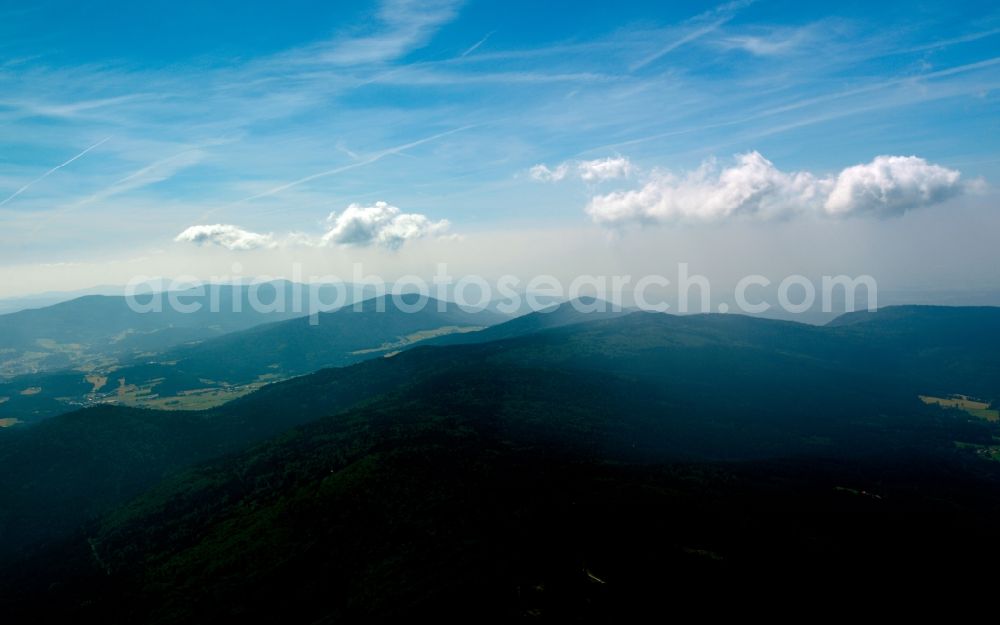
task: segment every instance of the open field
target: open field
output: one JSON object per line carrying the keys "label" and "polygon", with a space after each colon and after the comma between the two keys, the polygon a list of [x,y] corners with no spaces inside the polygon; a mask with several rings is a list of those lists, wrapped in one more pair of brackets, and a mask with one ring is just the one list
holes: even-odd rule
{"label": "open field", "polygon": [[115,359],[97,353],[78,343],[68,343],[62,344],[52,339],[40,338],[29,348],[20,349],[10,348],[0,350],[0,375],[9,377],[67,368],[90,369],[115,363]]}
{"label": "open field", "polygon": [[202,389],[186,391],[177,396],[161,397],[155,395],[141,396],[127,404],[151,409],[195,411],[214,408],[249,394],[264,385],[257,383],[238,387],[219,389]]}
{"label": "open field", "polygon": [[969,450],[973,452],[982,459],[988,460],[996,462],[1000,462],[1000,444],[992,445],[986,445],[966,443],[955,443],[961,449]]}
{"label": "open field", "polygon": [[155,388],[163,380],[155,380],[150,383],[139,386],[127,384],[124,380],[120,380],[117,395],[111,403],[117,403],[121,405],[151,409],[195,411],[214,408],[254,392],[266,384],[282,378],[274,373],[261,376],[256,382],[243,385],[210,387],[185,391],[176,395],[162,396],[155,392]]}
{"label": "open field", "polygon": [[972,409],[970,410],[965,410],[972,416],[992,422],[1000,422],[1000,410],[978,409]]}
{"label": "open field", "polygon": [[451,334],[461,334],[480,331],[485,328],[481,326],[445,326],[435,329],[416,332],[401,338],[397,341],[383,344],[378,347],[351,352],[352,355],[362,355],[378,353],[389,352],[387,355],[398,353],[401,349],[413,344],[430,339]]}
{"label": "open field", "polygon": [[940,406],[946,408],[953,408],[961,410],[974,417],[993,422],[1000,422],[1000,410],[990,410],[990,403],[963,395],[952,395],[946,398],[921,395],[918,397],[926,404],[931,404]]}
{"label": "open field", "polygon": [[109,377],[95,374],[85,376],[85,380],[94,386],[92,392],[95,393],[99,392],[108,382],[108,378]]}

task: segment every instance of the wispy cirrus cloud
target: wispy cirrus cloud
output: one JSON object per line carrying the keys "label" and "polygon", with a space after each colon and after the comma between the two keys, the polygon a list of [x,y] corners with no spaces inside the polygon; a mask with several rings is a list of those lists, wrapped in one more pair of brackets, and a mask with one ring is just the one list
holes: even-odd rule
{"label": "wispy cirrus cloud", "polygon": [[197,148],[192,148],[153,162],[121,178],[105,188],[79,201],[76,205],[82,205],[105,200],[114,196],[167,180],[183,170],[201,163],[207,155],[204,150]]}
{"label": "wispy cirrus cloud", "polygon": [[811,48],[813,43],[819,38],[820,31],[829,30],[829,25],[810,24],[802,27],[774,27],[758,32],[725,35],[718,38],[716,44],[720,47],[727,50],[740,50],[759,57],[771,57],[789,54]]}
{"label": "wispy cirrus cloud", "polygon": [[104,202],[116,196],[150,185],[170,179],[178,172],[198,164],[204,159],[205,153],[200,149],[189,149],[151,163],[119,179],[110,185],[80,200],[60,207],[43,215],[42,219],[31,229],[32,235],[37,235],[58,219],[75,210],[86,206]]}
{"label": "wispy cirrus cloud", "polygon": [[[313,181],[343,173],[375,163],[389,156],[402,154],[408,150],[437,140],[450,135],[469,130],[472,125],[453,129],[403,144],[384,149],[367,156],[363,157],[348,151],[354,162],[338,167],[309,175],[246,197],[233,203],[220,207],[214,208],[202,215],[202,220],[218,211],[251,201],[275,195]],[[337,150],[342,150],[342,147],[338,146]]]}
{"label": "wispy cirrus cloud", "polygon": [[[934,70],[867,81],[858,86],[823,92],[788,101],[774,102],[768,99],[756,102],[740,115],[730,116],[728,111],[708,123],[675,127],[661,132],[654,132],[589,148],[583,153],[592,153],[629,147],[670,138],[687,137],[697,138],[707,133],[741,127],[749,128],[746,136],[750,139],[857,115],[862,113],[911,106],[917,102],[954,98],[983,92],[984,80],[991,80],[1000,64],[1000,56]],[[770,126],[758,126],[758,122],[771,119],[781,120],[778,124]],[[885,94],[897,89],[901,97],[889,97]],[[997,86],[996,82],[986,82],[992,87]]]}
{"label": "wispy cirrus cloud", "polygon": [[0,107],[5,107],[11,109],[10,113],[0,116],[0,120],[11,122],[27,118],[47,118],[71,120],[86,120],[94,118],[94,113],[103,109],[111,109],[141,99],[148,94],[142,94],[131,93],[124,95],[92,99],[80,99],[75,101],[54,103],[34,98],[7,98],[0,101]]}
{"label": "wispy cirrus cloud", "polygon": [[656,61],[681,47],[700,39],[716,31],[723,25],[733,19],[739,10],[751,4],[754,0],[736,0],[719,5],[688,20],[675,32],[667,43],[652,53],[631,64],[628,70],[636,71]]}
{"label": "wispy cirrus cloud", "polygon": [[436,30],[456,18],[461,2],[456,0],[389,0],[381,4],[374,17],[377,25],[370,34],[342,36],[329,43],[320,44],[314,48],[318,60],[331,64],[348,66],[391,61],[401,57],[427,43]]}

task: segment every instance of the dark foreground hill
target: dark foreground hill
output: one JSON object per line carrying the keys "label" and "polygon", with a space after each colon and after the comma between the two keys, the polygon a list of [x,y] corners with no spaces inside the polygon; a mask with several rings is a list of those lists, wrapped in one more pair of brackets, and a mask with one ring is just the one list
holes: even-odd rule
{"label": "dark foreground hill", "polygon": [[[521,619],[613,621],[687,605],[739,589],[800,588],[842,597],[888,579],[907,584],[953,578],[998,555],[993,536],[1000,516],[995,423],[922,403],[916,395],[935,383],[932,362],[939,352],[922,348],[893,357],[871,335],[732,316],[676,317],[639,313],[480,345],[426,348],[276,384],[200,418],[180,413],[179,446],[198,428],[217,428],[213,439],[233,450],[290,425],[305,424],[242,451],[174,475],[146,494],[60,538],[53,534],[0,579],[5,612],[13,621],[40,617],[102,622],[361,622],[423,615],[442,620],[504,621]],[[20,477],[35,475],[31,491],[40,495],[73,468],[42,434]],[[147,436],[130,427],[125,448],[164,445],[162,428]],[[85,411],[46,423],[58,431],[67,419],[100,420],[100,413]],[[109,478],[105,468],[90,473],[95,485]],[[93,451],[108,442],[90,441],[76,449]],[[970,377],[968,385],[988,389],[988,380]],[[989,362],[988,352],[969,354]],[[172,468],[191,463],[191,453]]]}
{"label": "dark foreground hill", "polygon": [[866,366],[886,367],[902,372],[911,378],[937,381],[932,387],[925,390],[941,393],[962,393],[995,399],[1000,398],[1000,359],[995,357],[1000,351],[1000,307],[900,306],[882,309],[876,312],[860,312],[845,314],[831,322],[828,327],[846,340],[861,342],[872,346]]}

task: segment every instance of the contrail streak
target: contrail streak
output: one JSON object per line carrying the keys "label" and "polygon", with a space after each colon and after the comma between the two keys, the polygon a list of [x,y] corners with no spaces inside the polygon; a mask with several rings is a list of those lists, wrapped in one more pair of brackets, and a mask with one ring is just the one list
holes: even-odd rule
{"label": "contrail streak", "polygon": [[488,41],[490,38],[496,31],[492,31],[487,34],[480,40],[464,51],[460,56],[460,58],[464,58],[476,50]]}
{"label": "contrail streak", "polygon": [[828,102],[878,91],[902,84],[916,83],[922,80],[941,78],[994,66],[1000,64],[1000,56],[984,60],[927,73],[900,77],[843,91],[824,94],[778,106],[739,118],[709,124],[678,129],[605,145],[581,151],[577,155],[584,155],[609,149],[620,148],[659,139],[742,124]]}
{"label": "contrail streak", "polygon": [[45,179],[50,175],[72,163],[98,147],[108,141],[112,137],[107,137],[82,151],[68,160],[50,169],[37,178],[27,183],[5,199],[0,202],[0,207],[14,199],[35,184]]}
{"label": "contrail streak", "polygon": [[329,170],[310,175],[265,191],[208,211],[200,217],[201,222],[217,211],[265,197],[271,196],[289,189],[314,180],[351,170],[371,164],[391,155],[398,154],[417,146],[475,127],[474,125],[467,125],[415,141],[383,150],[356,162]]}

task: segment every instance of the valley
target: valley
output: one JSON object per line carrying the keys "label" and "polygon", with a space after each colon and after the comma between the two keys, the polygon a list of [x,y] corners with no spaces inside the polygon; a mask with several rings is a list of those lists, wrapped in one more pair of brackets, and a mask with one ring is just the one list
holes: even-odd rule
{"label": "valley", "polygon": [[[388,312],[381,312],[389,298],[368,300],[359,312],[349,307],[335,313],[321,313],[315,326],[308,317],[297,317],[284,322],[263,323],[247,330],[239,330],[214,338],[170,346],[160,352],[146,352],[80,367],[0,378],[0,392],[12,399],[0,406],[0,418],[13,418],[30,423],[86,406],[110,404],[176,410],[199,410],[218,406],[275,381],[308,373],[326,366],[340,366],[378,355],[390,355],[426,340],[476,332],[504,318],[487,311],[466,313],[452,304],[436,311],[415,315],[401,313],[390,303]],[[38,344],[51,346],[51,342],[39,339]]]}

